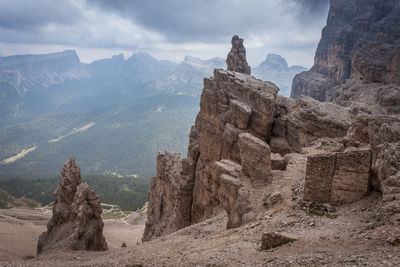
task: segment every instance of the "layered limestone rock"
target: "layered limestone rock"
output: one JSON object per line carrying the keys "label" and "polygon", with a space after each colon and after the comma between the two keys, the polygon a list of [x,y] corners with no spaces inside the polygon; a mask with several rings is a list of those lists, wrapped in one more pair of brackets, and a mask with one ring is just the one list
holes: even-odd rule
{"label": "layered limestone rock", "polygon": [[226,63],[227,63],[228,70],[242,73],[250,75],[251,71],[250,67],[247,62],[246,57],[246,52],[245,48],[243,44],[243,39],[239,38],[237,35],[233,35],[231,43],[232,43],[232,47],[227,57]]}
{"label": "layered limestone rock", "polygon": [[[331,0],[327,24],[322,32],[322,36],[316,52],[313,67],[308,71],[295,76],[292,87],[291,97],[297,98],[301,95],[307,95],[321,101],[332,101],[335,97],[335,91],[340,90],[336,96],[339,104],[349,105],[354,101],[363,104],[367,107],[365,100],[376,102],[383,101],[384,106],[395,107],[394,103],[387,103],[383,100],[379,100],[371,95],[371,91],[381,91],[390,92],[399,91],[400,71],[400,26],[398,22],[400,10],[400,6],[397,0],[382,1],[378,0],[367,0],[363,1],[351,0]],[[367,99],[360,99],[362,92],[359,87],[364,87],[370,92],[363,96]],[[391,96],[391,101],[399,102],[399,97],[397,93],[395,101]],[[342,87],[349,78],[348,84]],[[381,83],[378,87],[375,83]]]}
{"label": "layered limestone rock", "polygon": [[81,184],[80,168],[76,165],[74,157],[66,161],[61,172],[62,177],[59,187],[54,193],[54,200],[53,215],[47,226],[47,232],[44,232],[39,238],[37,249],[38,254],[48,250],[55,249],[90,250],[99,251],[107,250],[107,244],[102,232],[104,224],[101,217],[102,209],[99,201],[95,194],[87,184]]}

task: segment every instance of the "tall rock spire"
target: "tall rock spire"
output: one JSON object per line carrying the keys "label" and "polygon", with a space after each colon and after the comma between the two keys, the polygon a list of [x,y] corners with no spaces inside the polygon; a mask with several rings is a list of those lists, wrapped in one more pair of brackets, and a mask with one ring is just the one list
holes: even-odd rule
{"label": "tall rock spire", "polygon": [[246,74],[250,75],[251,71],[250,67],[247,62],[246,57],[246,51],[244,46],[243,45],[243,39],[240,38],[236,35],[234,35],[231,42],[232,46],[231,50],[228,55],[226,61],[228,70],[229,70]]}

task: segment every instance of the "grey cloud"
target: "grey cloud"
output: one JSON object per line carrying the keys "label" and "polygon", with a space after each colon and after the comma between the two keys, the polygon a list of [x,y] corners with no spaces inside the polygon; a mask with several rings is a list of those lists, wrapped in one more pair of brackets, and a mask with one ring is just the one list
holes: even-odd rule
{"label": "grey cloud", "polygon": [[191,1],[183,0],[176,0],[162,1],[156,0],[136,1],[122,0],[118,1],[98,0],[86,0],[91,4],[96,5],[104,9],[121,15],[128,19],[149,29],[154,30],[163,34],[172,42],[193,41],[216,42],[226,41],[227,37],[231,36],[234,34],[245,35],[250,32],[256,33],[260,31],[276,30],[276,28],[286,27],[290,27],[283,16],[285,12],[297,18],[297,23],[302,24],[307,24],[310,28],[316,24],[320,25],[320,21],[326,17],[326,9],[328,5],[328,0],[283,0],[265,1],[261,0],[245,1],[219,0],[195,0]]}
{"label": "grey cloud", "polygon": [[16,0],[10,1],[0,1],[0,27],[12,30],[21,30],[19,31],[27,30],[32,31],[51,23],[62,24],[73,24],[78,22],[80,15],[80,11],[68,1],[50,0],[36,0],[32,1]]}

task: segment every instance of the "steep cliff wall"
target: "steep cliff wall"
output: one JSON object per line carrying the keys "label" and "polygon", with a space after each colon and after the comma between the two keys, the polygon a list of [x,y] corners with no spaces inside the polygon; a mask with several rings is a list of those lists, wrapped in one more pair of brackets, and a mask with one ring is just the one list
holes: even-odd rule
{"label": "steep cliff wall", "polygon": [[[332,101],[335,97],[335,92],[349,79],[361,80],[366,83],[399,84],[400,76],[400,59],[399,55],[400,43],[400,2],[396,0],[367,0],[363,1],[353,0],[332,0],[326,26],[322,32],[322,36],[316,52],[313,67],[308,71],[296,75],[293,81],[291,97],[296,98],[302,95],[310,96],[320,101]],[[359,96],[350,97],[350,92],[345,100],[351,99],[356,100]]]}

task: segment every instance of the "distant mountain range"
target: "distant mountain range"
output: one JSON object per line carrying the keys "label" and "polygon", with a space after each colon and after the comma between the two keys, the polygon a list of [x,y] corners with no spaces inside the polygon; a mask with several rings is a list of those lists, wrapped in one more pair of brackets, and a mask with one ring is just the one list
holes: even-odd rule
{"label": "distant mountain range", "polygon": [[69,50],[64,52],[41,55],[31,55],[0,57],[0,115],[0,127],[30,118],[36,115],[58,112],[86,111],[92,108],[132,101],[141,98],[165,93],[199,95],[202,88],[202,78],[212,75],[213,68],[221,68],[225,66],[224,60],[217,58],[205,61],[191,57],[186,57],[184,61],[179,64],[164,60],[158,60],[145,53],[138,53],[125,60],[122,54],[111,58],[95,61],[90,64],[81,63],[75,51]]}
{"label": "distant mountain range", "polygon": [[[32,55],[0,57],[0,179],[23,177],[45,177],[57,175],[64,161],[71,156],[75,156],[84,173],[97,173],[148,178],[155,174],[155,155],[160,148],[185,153],[187,148],[187,135],[199,109],[199,98],[203,85],[203,78],[212,76],[214,68],[226,68],[225,60],[221,58],[203,60],[188,56],[180,64],[164,60],[158,60],[145,53],[137,53],[125,60],[122,54],[87,64],[81,62],[75,51],[69,50],[64,52],[42,55]],[[267,59],[253,70],[254,75],[260,78],[273,81],[282,88],[291,82],[292,72],[305,70],[301,67],[288,67],[286,61],[278,55],[268,55]]]}

